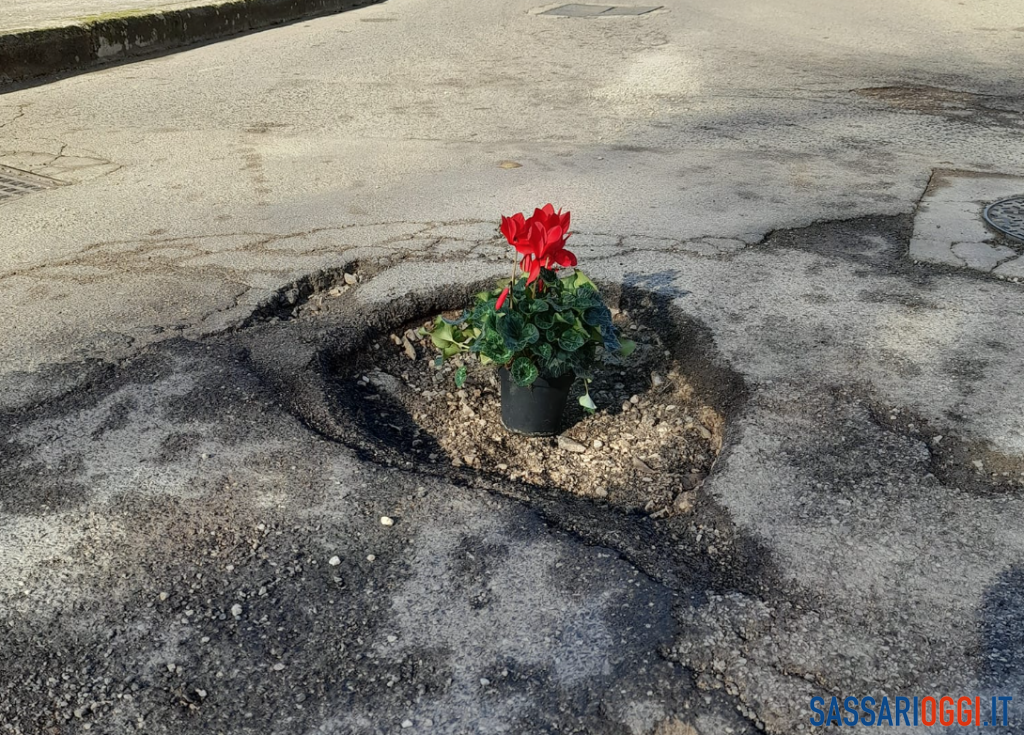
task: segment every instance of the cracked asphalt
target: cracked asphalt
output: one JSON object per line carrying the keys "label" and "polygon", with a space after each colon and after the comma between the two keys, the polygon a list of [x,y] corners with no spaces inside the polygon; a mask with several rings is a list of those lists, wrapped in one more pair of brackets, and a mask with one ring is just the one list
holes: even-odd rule
{"label": "cracked asphalt", "polygon": [[[656,735],[809,731],[810,696],[1014,695],[1010,725],[980,732],[1024,732],[1017,696],[1024,692],[1024,535],[1015,521],[1024,511],[1024,287],[991,273],[908,258],[918,207],[934,170],[1024,176],[1021,18],[1012,3],[797,3],[671,3],[653,17],[564,20],[534,15],[534,5],[391,0],[378,6],[0,95],[0,164],[54,178],[66,185],[0,203],[0,631],[0,733],[595,733]],[[613,298],[653,298],[684,366],[727,416],[724,452],[691,513],[664,520],[624,513],[607,504],[390,453],[348,420],[330,369],[374,332],[456,303],[474,284],[507,271],[495,219],[545,200],[573,210],[575,253]]]}

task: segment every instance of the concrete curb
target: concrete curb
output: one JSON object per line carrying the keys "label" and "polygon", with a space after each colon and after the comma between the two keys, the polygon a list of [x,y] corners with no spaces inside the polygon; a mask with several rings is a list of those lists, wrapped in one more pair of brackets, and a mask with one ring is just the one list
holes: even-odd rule
{"label": "concrete curb", "polygon": [[0,85],[12,84],[62,72],[152,55],[174,49],[236,35],[306,18],[335,13],[377,3],[383,0],[227,0],[206,5],[163,11],[135,12],[129,11],[61,27],[0,34]]}

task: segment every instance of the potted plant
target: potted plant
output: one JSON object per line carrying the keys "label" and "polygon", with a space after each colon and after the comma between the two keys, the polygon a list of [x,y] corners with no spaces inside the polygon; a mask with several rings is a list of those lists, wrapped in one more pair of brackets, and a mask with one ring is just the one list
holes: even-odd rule
{"label": "potted plant", "polygon": [[[588,391],[595,369],[607,354],[628,356],[636,346],[631,340],[622,339],[594,283],[578,269],[576,256],[565,248],[569,232],[570,214],[546,205],[528,218],[521,214],[501,218],[500,230],[514,250],[513,276],[476,295],[474,303],[457,319],[449,320],[439,316],[427,332],[440,352],[438,364],[459,353],[475,354],[482,364],[497,365],[500,377],[502,422],[510,431],[537,436],[557,434],[572,384],[580,378],[585,391],[578,401],[589,413],[597,409]],[[467,372],[465,365],[457,370],[454,379],[459,388],[465,383]]]}

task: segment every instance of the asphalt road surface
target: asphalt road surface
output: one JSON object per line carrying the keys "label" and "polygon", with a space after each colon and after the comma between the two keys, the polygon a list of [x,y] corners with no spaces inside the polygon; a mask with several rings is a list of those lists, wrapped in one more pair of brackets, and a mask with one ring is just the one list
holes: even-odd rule
{"label": "asphalt road surface", "polygon": [[[0,631],[0,733],[313,733],[790,733],[808,729],[811,696],[1015,696],[1024,689],[1024,538],[1019,529],[1024,458],[1024,286],[977,270],[908,259],[918,205],[937,169],[943,177],[1024,176],[1024,15],[1014,2],[674,2],[640,17],[555,18],[526,3],[389,1],[381,5],[0,95],[0,164],[58,180],[63,185],[0,202]],[[658,297],[690,331],[692,364],[731,378],[725,450],[692,512],[664,520],[623,513],[612,503],[396,458],[346,428],[325,365],[359,345],[354,336],[445,305],[474,282],[506,273],[496,219],[549,201],[572,210],[577,254],[594,277]],[[1009,732],[1023,731],[1013,702]]]}

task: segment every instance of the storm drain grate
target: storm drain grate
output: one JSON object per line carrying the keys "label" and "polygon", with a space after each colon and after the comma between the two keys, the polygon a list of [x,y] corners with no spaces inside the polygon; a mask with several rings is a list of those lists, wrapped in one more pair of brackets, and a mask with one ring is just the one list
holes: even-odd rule
{"label": "storm drain grate", "polygon": [[987,206],[984,212],[984,217],[988,224],[1003,233],[1013,238],[1024,241],[1024,196],[1018,196],[999,201]]}
{"label": "storm drain grate", "polygon": [[60,186],[61,182],[42,176],[0,165],[0,203],[16,197],[50,189]]}
{"label": "storm drain grate", "polygon": [[627,16],[639,16],[662,8],[664,6],[618,6],[574,3],[565,5],[540,13],[540,15],[550,15],[564,17]]}

